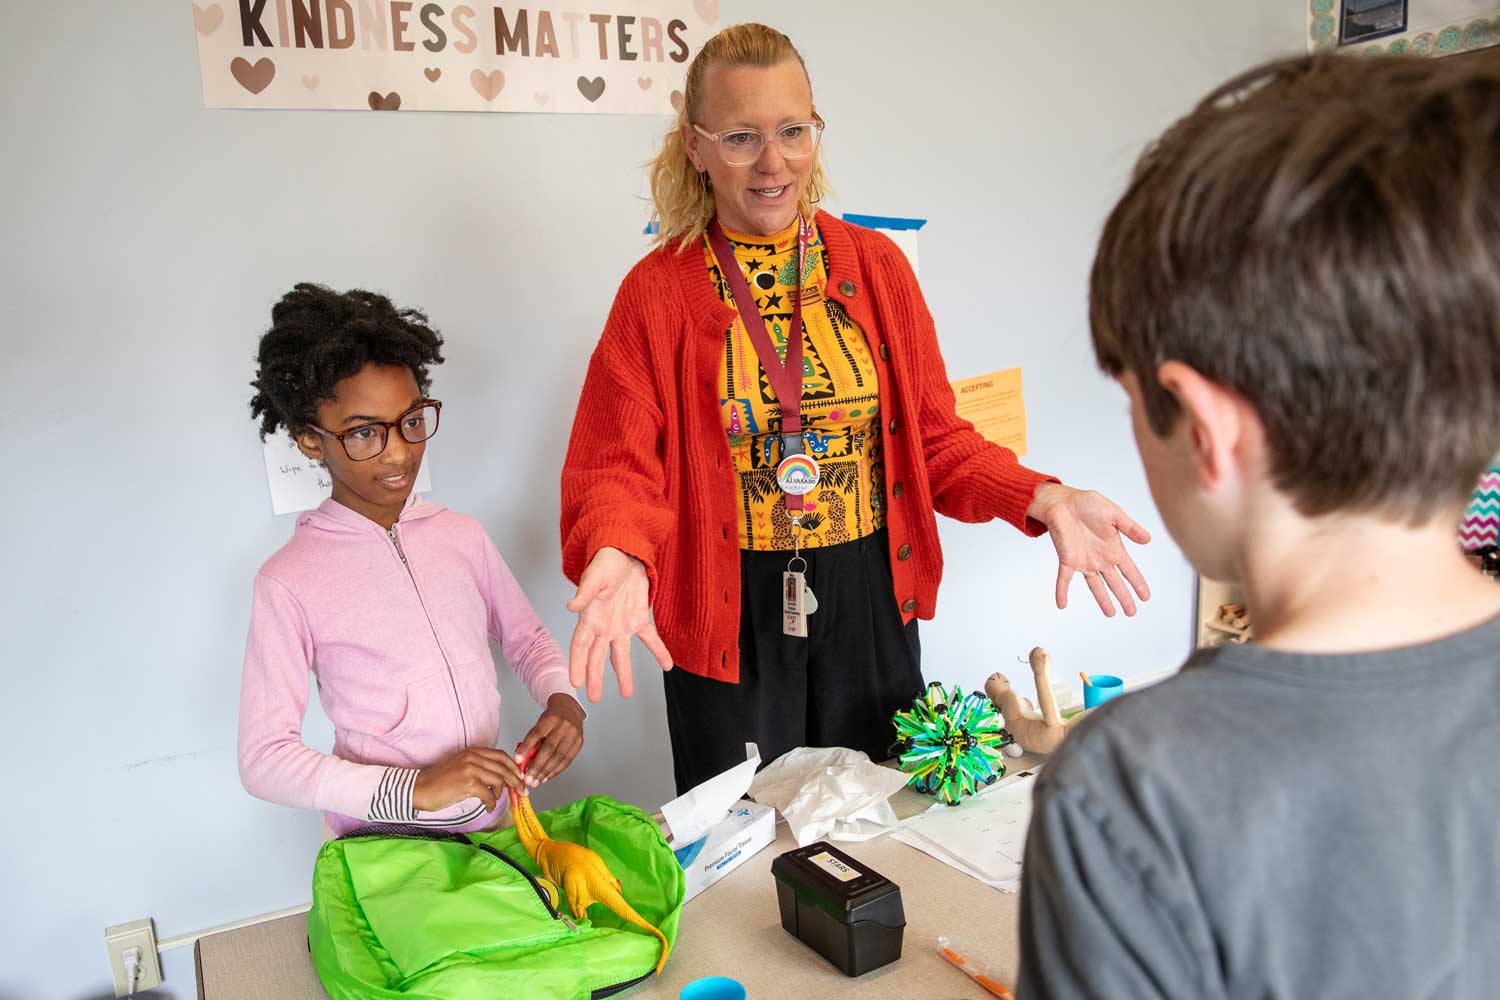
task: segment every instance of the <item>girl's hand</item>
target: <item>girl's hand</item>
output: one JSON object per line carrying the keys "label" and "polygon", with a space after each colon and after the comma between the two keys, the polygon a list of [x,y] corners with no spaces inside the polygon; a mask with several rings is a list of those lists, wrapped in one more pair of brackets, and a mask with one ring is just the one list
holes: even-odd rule
{"label": "girl's hand", "polygon": [[438,811],[473,796],[479,798],[488,810],[493,810],[501,790],[508,788],[513,795],[525,795],[529,786],[534,786],[537,782],[522,773],[514,760],[503,751],[492,748],[470,747],[459,751],[443,761],[420,771],[413,786],[412,801],[414,808],[423,811]]}
{"label": "girl's hand", "polygon": [[519,768],[534,748],[536,755],[526,767],[525,776],[536,783],[543,782],[565,770],[578,755],[584,743],[583,732],[584,713],[577,700],[569,695],[560,693],[549,696],[547,709],[517,747],[515,762]]}
{"label": "girl's hand", "polygon": [[569,649],[569,679],[574,688],[586,685],[589,700],[596,703],[602,698],[605,657],[608,652],[616,673],[621,695],[628,698],[633,694],[630,642],[632,635],[638,635],[664,671],[672,669],[671,657],[652,623],[649,595],[649,581],[643,563],[616,548],[604,547],[596,553],[581,577],[576,596],[567,604],[567,609],[580,615]]}
{"label": "girl's hand", "polygon": [[1098,492],[1079,490],[1053,483],[1041,483],[1027,514],[1046,525],[1058,554],[1059,566],[1056,588],[1056,602],[1059,609],[1066,608],[1068,591],[1074,572],[1083,573],[1092,594],[1106,618],[1116,615],[1111,592],[1127,616],[1133,616],[1137,610],[1130,588],[1144,601],[1150,598],[1149,586],[1124,546],[1121,535],[1138,544],[1148,544],[1151,535],[1115,504]]}

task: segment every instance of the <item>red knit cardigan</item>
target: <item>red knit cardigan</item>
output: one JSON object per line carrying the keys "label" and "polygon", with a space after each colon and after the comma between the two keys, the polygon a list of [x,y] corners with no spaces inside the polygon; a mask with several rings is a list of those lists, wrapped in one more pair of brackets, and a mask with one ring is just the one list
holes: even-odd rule
{"label": "red knit cardigan", "polygon": [[[691,247],[679,254],[666,247],[646,255],[624,279],[588,368],[562,473],[561,524],[564,574],[575,583],[600,547],[612,546],[643,561],[649,575],[656,626],[677,666],[698,675],[733,683],[739,678],[740,560],[736,522],[737,485],[720,411],[718,385],[724,334],[738,314],[716,294],[702,253]],[[828,282],[823,294],[841,303],[864,331],[877,365],[881,397],[889,547],[895,595],[904,620],[933,617],[943,564],[934,510],[963,521],[1005,520],[1033,537],[1046,529],[1025,515],[1039,483],[1054,479],[1021,466],[1011,451],[987,441],[955,413],[955,401],[937,344],[934,324],[908,260],[888,237],[819,212],[816,221],[827,251]]]}

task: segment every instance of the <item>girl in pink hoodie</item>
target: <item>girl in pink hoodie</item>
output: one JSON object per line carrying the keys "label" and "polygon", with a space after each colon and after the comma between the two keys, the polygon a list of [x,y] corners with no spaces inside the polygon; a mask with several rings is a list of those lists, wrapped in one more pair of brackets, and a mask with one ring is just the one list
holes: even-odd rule
{"label": "girl in pink hoodie", "polygon": [[[271,329],[261,338],[252,414],[260,419],[262,436],[285,426],[304,454],[325,464],[333,481],[331,499],[299,517],[292,538],[263,565],[255,580],[240,706],[238,766],[244,787],[257,797],[292,806],[321,809],[335,835],[371,821],[438,826],[460,831],[493,827],[501,822],[509,799],[565,769],[582,747],[583,716],[558,647],[478,522],[411,495],[427,441],[438,429],[442,403],[429,398],[429,366],[441,363],[441,338],[419,311],[398,309],[383,295],[300,284],[273,308]],[[544,712],[513,754],[497,749],[500,698],[489,643],[492,638]],[[320,700],[336,731],[331,755],[301,741],[310,675],[316,675]],[[519,763],[534,750],[536,755],[524,775]]]}

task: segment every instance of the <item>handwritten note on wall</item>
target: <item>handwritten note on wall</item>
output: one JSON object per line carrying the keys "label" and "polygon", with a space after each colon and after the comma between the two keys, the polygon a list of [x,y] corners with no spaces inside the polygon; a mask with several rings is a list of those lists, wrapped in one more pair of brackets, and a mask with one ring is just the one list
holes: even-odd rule
{"label": "handwritten note on wall", "polygon": [[[316,507],[331,495],[332,481],[326,468],[303,455],[294,442],[284,431],[279,431],[264,441],[264,459],[274,514],[278,515],[303,511]],[[418,493],[426,493],[431,491],[430,454],[423,459],[414,489]]]}
{"label": "handwritten note on wall", "polygon": [[1017,367],[952,382],[957,414],[973,423],[979,433],[987,439],[1010,449],[1019,457],[1027,452],[1027,433],[1021,368]]}

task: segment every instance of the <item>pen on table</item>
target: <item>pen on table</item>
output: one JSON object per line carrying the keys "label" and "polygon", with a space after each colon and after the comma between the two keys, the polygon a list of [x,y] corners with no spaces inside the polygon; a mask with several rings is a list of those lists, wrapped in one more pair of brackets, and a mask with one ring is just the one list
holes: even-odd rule
{"label": "pen on table", "polygon": [[966,958],[954,949],[951,942],[945,937],[939,937],[936,942],[942,954],[949,962],[972,978],[990,993],[1005,1000],[1013,1000],[1013,994],[1004,986],[975,969]]}

